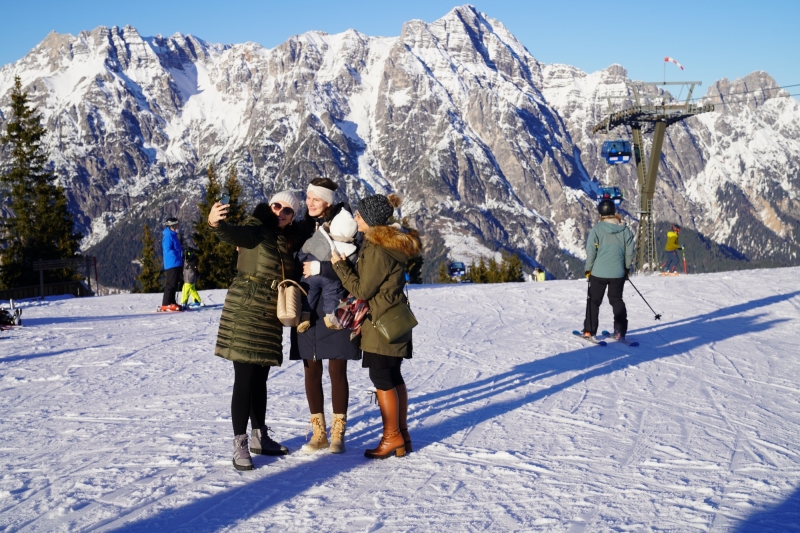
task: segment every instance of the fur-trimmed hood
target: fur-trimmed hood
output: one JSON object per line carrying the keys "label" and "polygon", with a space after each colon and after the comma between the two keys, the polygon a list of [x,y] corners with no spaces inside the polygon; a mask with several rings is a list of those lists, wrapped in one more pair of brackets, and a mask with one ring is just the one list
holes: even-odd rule
{"label": "fur-trimmed hood", "polygon": [[392,225],[382,225],[371,227],[365,233],[365,240],[386,250],[399,261],[404,262],[411,258],[421,255],[422,246],[417,230],[402,227],[398,224]]}

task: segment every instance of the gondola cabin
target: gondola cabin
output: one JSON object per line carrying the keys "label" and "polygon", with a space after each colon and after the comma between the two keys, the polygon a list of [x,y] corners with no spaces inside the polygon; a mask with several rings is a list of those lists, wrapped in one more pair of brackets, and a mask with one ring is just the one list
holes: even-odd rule
{"label": "gondola cabin", "polygon": [[598,203],[604,199],[611,199],[616,206],[619,206],[624,198],[624,194],[621,188],[616,186],[612,186],[610,187],[600,187],[598,192],[597,201]]}
{"label": "gondola cabin", "polygon": [[466,268],[463,262],[453,262],[449,264],[449,273],[452,278],[460,278],[466,275]]}
{"label": "gondola cabin", "polygon": [[617,140],[605,141],[602,146],[601,157],[605,158],[608,164],[621,164],[628,163],[632,154],[630,142],[619,139]]}

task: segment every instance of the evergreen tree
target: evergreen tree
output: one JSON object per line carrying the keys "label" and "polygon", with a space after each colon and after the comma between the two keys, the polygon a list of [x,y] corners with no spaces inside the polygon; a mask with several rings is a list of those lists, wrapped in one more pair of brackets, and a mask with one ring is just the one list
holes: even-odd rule
{"label": "evergreen tree", "polygon": [[147,293],[155,293],[162,292],[163,288],[161,280],[162,276],[162,269],[156,255],[155,240],[150,230],[149,226],[145,224],[143,233],[142,242],[143,246],[140,260],[141,266],[141,270],[139,275],[136,279],[138,286],[134,288],[134,292]]}
{"label": "evergreen tree", "polygon": [[423,284],[422,273],[422,268],[424,261],[423,257],[421,255],[414,258],[408,260],[405,265],[405,269],[409,276],[409,284]]}
{"label": "evergreen tree", "polygon": [[[0,287],[8,288],[36,284],[39,275],[31,269],[35,260],[50,260],[70,258],[78,253],[81,234],[75,232],[72,218],[68,210],[66,197],[63,189],[55,183],[56,177],[49,168],[48,155],[41,145],[46,132],[41,123],[41,114],[29,105],[27,93],[22,91],[20,78],[16,76],[11,94],[11,113],[5,132],[0,138],[0,144],[11,144],[11,156],[7,172],[0,176],[0,181],[9,186],[11,199],[9,206],[13,214],[3,224],[3,238],[6,247],[2,255],[0,277]],[[45,281],[50,282],[74,279],[76,274],[70,270],[45,271]]]}
{"label": "evergreen tree", "polygon": [[502,277],[504,282],[524,282],[523,265],[517,254],[503,254],[502,271]]}
{"label": "evergreen tree", "polygon": [[499,283],[503,281],[503,272],[501,271],[502,265],[498,265],[497,261],[493,257],[489,260],[486,272],[486,283]]}
{"label": "evergreen tree", "polygon": [[453,282],[448,270],[446,260],[445,262],[441,262],[438,271],[437,283],[445,284]]}
{"label": "evergreen tree", "polygon": [[487,268],[485,260],[482,256],[477,265],[472,261],[470,269],[470,279],[475,283],[487,283]]}
{"label": "evergreen tree", "polygon": [[[221,186],[215,170],[213,164],[209,164],[207,172],[209,182],[206,188],[204,198],[198,206],[200,218],[193,226],[194,231],[192,236],[197,252],[199,262],[198,269],[199,274],[197,288],[205,289],[228,288],[236,273],[237,253],[235,247],[222,242],[213,233],[207,223],[208,216],[211,208],[221,197]],[[237,178],[235,169],[232,164],[225,185],[230,196],[230,207],[226,219],[227,223],[235,225],[241,224],[245,217],[246,204],[240,202],[240,197],[242,190]]]}

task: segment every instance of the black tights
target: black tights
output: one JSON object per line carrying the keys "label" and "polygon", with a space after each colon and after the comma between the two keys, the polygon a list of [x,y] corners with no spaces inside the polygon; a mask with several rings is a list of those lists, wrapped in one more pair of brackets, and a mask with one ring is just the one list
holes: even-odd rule
{"label": "black tights", "polygon": [[231,413],[234,435],[246,434],[248,419],[251,419],[252,428],[259,429],[264,425],[267,401],[267,389],[266,385],[270,367],[249,363],[233,362],[235,375],[231,404]]}
{"label": "black tights", "polygon": [[[347,378],[347,360],[331,359],[328,362],[328,370],[331,382],[331,391],[333,411],[336,414],[346,414],[349,400],[349,386]],[[324,396],[322,384],[323,368],[322,360],[311,361],[303,359],[304,369],[305,387],[309,408],[311,414],[322,413],[324,408]]]}
{"label": "black tights", "polygon": [[369,368],[369,376],[376,389],[385,391],[395,388],[396,386],[405,384],[404,380],[401,373],[401,365],[399,365],[389,368]]}

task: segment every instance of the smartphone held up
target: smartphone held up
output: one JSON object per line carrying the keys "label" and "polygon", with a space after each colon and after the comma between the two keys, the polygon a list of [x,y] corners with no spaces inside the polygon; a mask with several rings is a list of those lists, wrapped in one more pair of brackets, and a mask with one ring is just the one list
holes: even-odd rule
{"label": "smartphone held up", "polygon": [[221,191],[220,204],[223,205],[228,205],[230,202],[230,196],[229,191],[225,188],[224,187]]}

